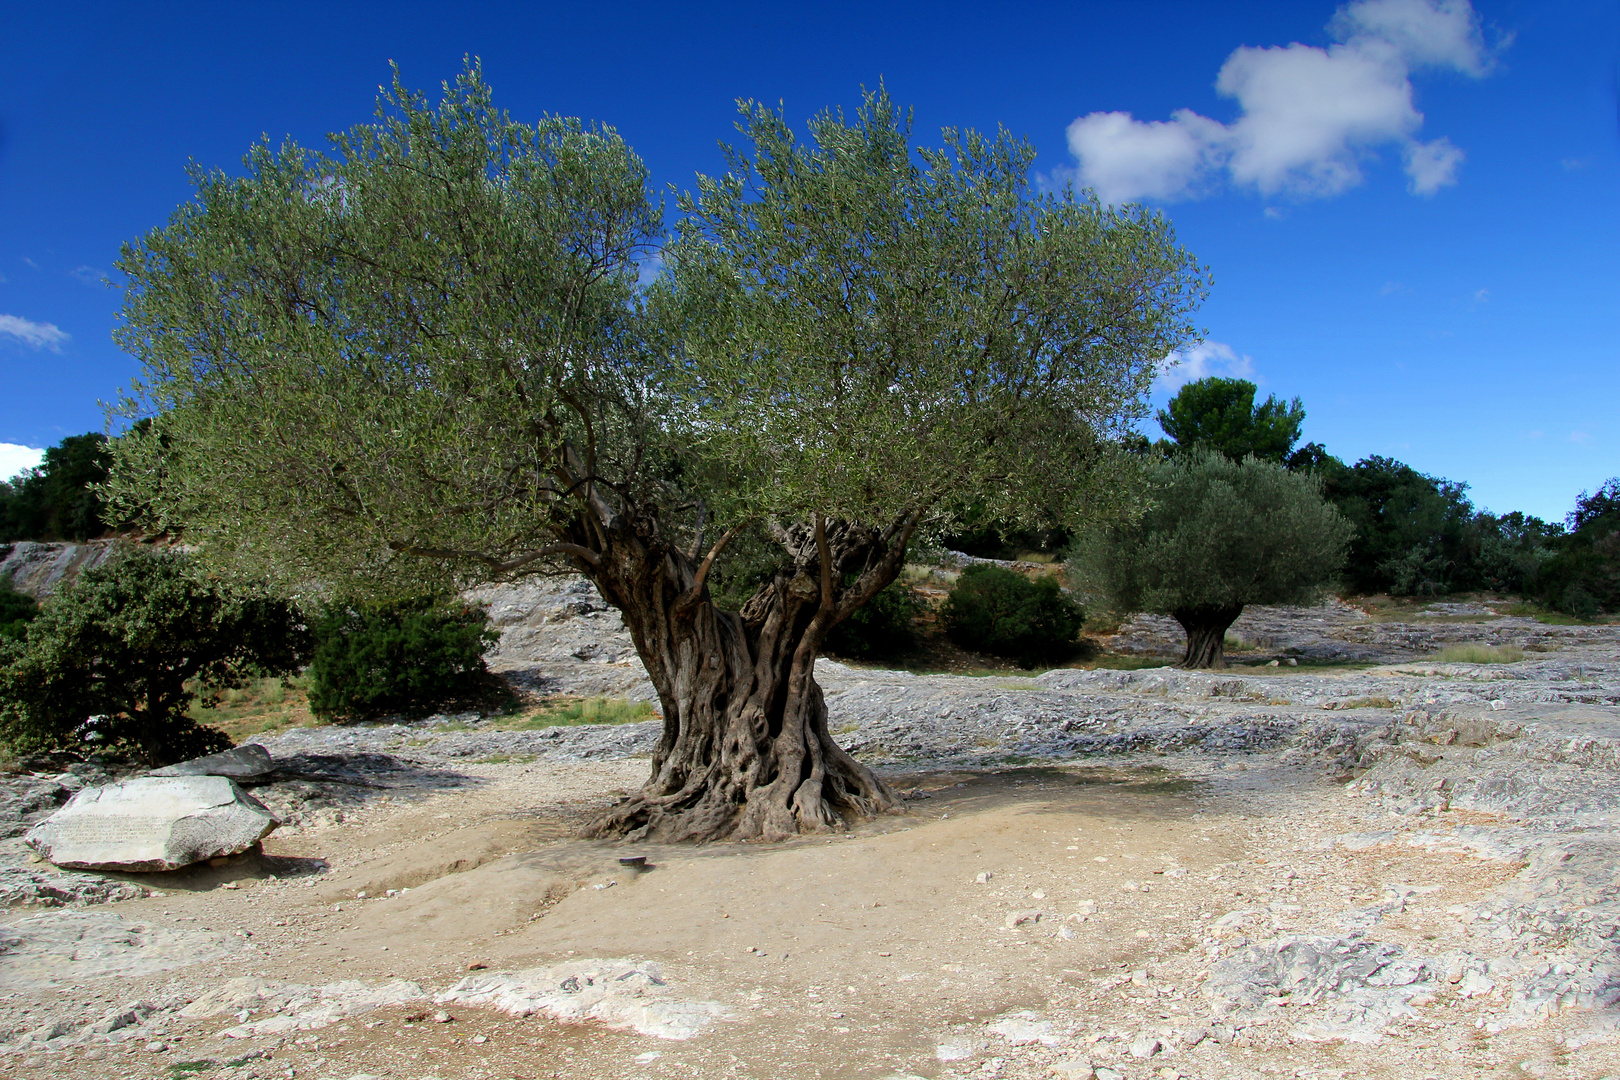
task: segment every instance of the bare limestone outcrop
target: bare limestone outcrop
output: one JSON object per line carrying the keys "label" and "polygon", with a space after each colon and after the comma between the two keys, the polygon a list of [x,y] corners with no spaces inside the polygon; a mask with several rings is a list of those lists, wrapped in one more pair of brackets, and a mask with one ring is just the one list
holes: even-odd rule
{"label": "bare limestone outcrop", "polygon": [[9,580],[13,588],[38,600],[44,599],[62,583],[105,562],[115,549],[115,540],[93,540],[80,544],[31,542],[25,541],[0,545],[0,578]]}

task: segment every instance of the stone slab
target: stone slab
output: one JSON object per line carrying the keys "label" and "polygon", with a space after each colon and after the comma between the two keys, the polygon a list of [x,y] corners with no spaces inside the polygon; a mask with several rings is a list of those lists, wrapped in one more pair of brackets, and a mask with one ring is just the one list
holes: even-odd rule
{"label": "stone slab", "polygon": [[130,871],[171,870],[214,857],[236,854],[254,845],[280,824],[267,808],[226,777],[194,776],[186,777],[144,777],[79,792],[64,807],[28,832],[24,843],[51,862],[60,867]]}
{"label": "stone slab", "polygon": [[225,751],[181,762],[150,771],[147,775],[156,777],[199,776],[214,776],[229,777],[239,782],[269,779],[276,769],[268,749],[256,743],[248,743]]}

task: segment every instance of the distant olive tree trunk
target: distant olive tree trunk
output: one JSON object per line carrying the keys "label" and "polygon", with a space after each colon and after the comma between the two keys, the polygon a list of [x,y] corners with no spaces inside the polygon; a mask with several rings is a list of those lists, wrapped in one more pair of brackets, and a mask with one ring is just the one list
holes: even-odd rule
{"label": "distant olive tree trunk", "polygon": [[1172,615],[1187,633],[1186,653],[1178,666],[1185,669],[1227,668],[1224,652],[1224,639],[1227,630],[1241,614],[1243,605],[1236,606],[1187,608],[1174,611]]}

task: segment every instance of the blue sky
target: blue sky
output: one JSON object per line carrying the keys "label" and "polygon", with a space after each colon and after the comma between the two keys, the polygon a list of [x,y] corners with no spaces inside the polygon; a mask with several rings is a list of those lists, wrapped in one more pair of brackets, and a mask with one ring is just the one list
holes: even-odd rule
{"label": "blue sky", "polygon": [[1620,472],[1620,112],[1620,5],[1589,0],[1379,0],[1232,4],[1193,2],[721,5],[427,4],[5,4],[0,75],[0,472],[28,463],[29,451],[104,424],[100,407],[137,373],[111,341],[120,295],[104,283],[121,244],[162,223],[187,194],[186,161],[233,168],[262,132],[320,146],[327,132],[366,120],[391,58],[411,85],[432,89],[476,53],[501,103],[520,119],[552,111],[613,123],[646,160],[658,185],[690,186],[693,173],[718,171],[738,96],[784,103],[791,119],[858,101],[859,87],[883,79],[896,100],[915,106],[918,141],[930,142],[941,126],[1005,127],[1034,141],[1042,183],[1088,182],[1111,200],[1143,199],[1169,213],[1183,243],[1214,271],[1215,288],[1199,319],[1209,338],[1160,388],[1157,401],[1189,374],[1245,374],[1269,393],[1304,399],[1307,435],[1347,461],[1378,453],[1469,485],[1480,507],[1562,517],[1577,494]]}

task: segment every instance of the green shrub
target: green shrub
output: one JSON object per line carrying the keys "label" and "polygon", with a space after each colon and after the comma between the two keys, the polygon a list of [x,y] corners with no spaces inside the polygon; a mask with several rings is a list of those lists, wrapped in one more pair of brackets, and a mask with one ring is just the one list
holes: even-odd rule
{"label": "green shrub", "polygon": [[1085,619],[1082,607],[1064,594],[1052,576],[1033,580],[1005,568],[980,564],[965,569],[944,605],[942,616],[949,638],[963,648],[1014,659],[1021,667],[1031,668],[1040,663],[1062,661],[1075,653],[1077,636]]}
{"label": "green shrub", "polygon": [[324,719],[360,719],[398,713],[427,713],[445,704],[491,698],[499,693],[500,684],[488,671],[482,656],[497,639],[484,608],[439,596],[429,595],[383,603],[339,603],[328,606],[313,623],[314,646],[310,669],[309,705],[313,714]]}
{"label": "green shrub", "polygon": [[218,729],[202,726],[185,714],[194,698],[213,705],[224,691],[259,676],[296,669],[308,646],[307,632],[292,604],[255,589],[229,585],[208,576],[192,557],[135,549],[85,573],[48,600],[20,643],[0,642],[0,738],[18,751],[96,748],[131,751],[154,766],[228,748],[231,740]]}
{"label": "green shrub", "polygon": [[826,650],[835,655],[853,659],[885,659],[905,653],[916,645],[915,620],[921,609],[921,604],[912,588],[904,582],[897,580],[877,593],[869,602],[833,629],[826,642]]}
{"label": "green shrub", "polygon": [[32,598],[15,590],[7,577],[0,580],[0,638],[21,643],[27,626],[38,614],[39,606]]}

